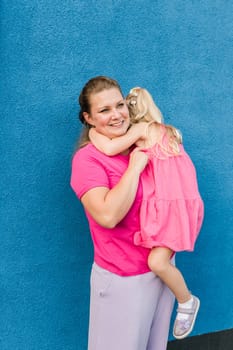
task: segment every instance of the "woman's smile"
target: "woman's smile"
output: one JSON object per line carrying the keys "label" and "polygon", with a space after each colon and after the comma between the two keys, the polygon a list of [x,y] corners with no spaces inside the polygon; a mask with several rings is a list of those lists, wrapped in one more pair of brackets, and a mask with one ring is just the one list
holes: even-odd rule
{"label": "woman's smile", "polygon": [[124,121],[125,120],[123,120],[116,122],[108,124],[111,126],[117,127],[121,127],[123,125]]}
{"label": "woman's smile", "polygon": [[88,124],[89,124],[96,128],[96,131],[110,138],[112,138],[123,135],[127,132],[130,124],[129,113],[128,108],[124,99],[120,92],[117,88],[111,88],[94,94],[90,96],[90,113],[85,113],[84,116]]}

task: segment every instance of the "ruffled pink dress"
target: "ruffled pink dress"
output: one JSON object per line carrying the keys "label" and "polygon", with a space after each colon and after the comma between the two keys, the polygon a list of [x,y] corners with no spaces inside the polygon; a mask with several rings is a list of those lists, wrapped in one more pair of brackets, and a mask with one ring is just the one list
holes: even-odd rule
{"label": "ruffled pink dress", "polygon": [[156,144],[145,152],[149,154],[150,160],[145,170],[142,174],[143,197],[140,214],[141,230],[135,233],[134,239],[134,243],[147,248],[160,247],[167,247],[175,252],[182,251],[193,251],[195,242],[199,233],[203,221],[204,213],[204,207],[202,199],[199,193],[195,168],[190,158],[184,149],[183,145],[180,145],[180,153],[177,155],[165,155],[160,145]]}

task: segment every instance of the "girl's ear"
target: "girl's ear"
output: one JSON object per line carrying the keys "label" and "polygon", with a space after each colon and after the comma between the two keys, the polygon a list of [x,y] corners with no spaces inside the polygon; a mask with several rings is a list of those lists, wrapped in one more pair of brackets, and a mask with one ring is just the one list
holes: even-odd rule
{"label": "girl's ear", "polygon": [[83,112],[83,116],[87,124],[94,126],[94,124],[92,118],[90,114],[86,112]]}

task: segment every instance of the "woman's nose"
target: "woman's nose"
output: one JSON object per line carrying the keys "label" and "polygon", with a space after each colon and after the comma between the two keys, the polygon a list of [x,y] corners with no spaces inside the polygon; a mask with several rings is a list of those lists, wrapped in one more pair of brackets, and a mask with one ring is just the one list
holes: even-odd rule
{"label": "woman's nose", "polygon": [[119,109],[114,108],[112,111],[112,117],[115,118],[119,118],[121,115],[119,111],[117,110]]}

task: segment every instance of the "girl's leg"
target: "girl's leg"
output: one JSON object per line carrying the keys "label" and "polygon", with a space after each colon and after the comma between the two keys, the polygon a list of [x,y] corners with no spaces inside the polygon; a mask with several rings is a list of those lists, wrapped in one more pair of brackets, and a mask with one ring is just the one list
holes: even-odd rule
{"label": "girl's leg", "polygon": [[[147,345],[150,337],[154,316],[160,308],[162,292],[164,285],[158,277],[151,272],[135,276],[123,277],[113,274],[105,270],[94,264],[92,269],[91,284],[91,296],[90,313],[88,350],[117,350],[121,349],[134,350],[145,350],[149,349]],[[161,313],[159,326],[153,326],[154,332],[159,339],[156,340],[162,343],[155,350],[166,350],[167,337],[171,313],[171,303],[165,303],[171,298],[164,296],[162,305],[164,309]],[[155,346],[150,349],[155,349]]]}
{"label": "girl's leg", "polygon": [[170,259],[173,253],[170,249],[162,247],[152,249],[148,259],[148,264],[152,271],[160,277],[167,286],[168,286],[175,296],[178,302],[178,311],[174,325],[173,330],[173,334],[175,338],[180,339],[184,338],[192,332],[194,325],[199,308],[200,302],[198,298],[192,295],[189,291],[182,275],[180,271],[173,265],[171,263]]}
{"label": "girl's leg", "polygon": [[162,279],[163,282],[168,286],[175,296],[179,303],[183,303],[191,299],[191,294],[188,289],[184,279],[181,273],[175,266],[171,264],[171,258],[173,251],[168,248],[164,247],[156,247],[151,250],[148,260],[148,264],[151,270]]}

